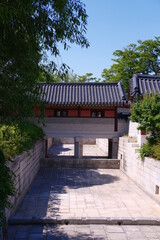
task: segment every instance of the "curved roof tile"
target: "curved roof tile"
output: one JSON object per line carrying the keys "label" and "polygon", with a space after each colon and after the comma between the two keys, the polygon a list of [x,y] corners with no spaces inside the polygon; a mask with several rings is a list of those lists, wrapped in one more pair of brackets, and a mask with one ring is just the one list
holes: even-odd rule
{"label": "curved roof tile", "polygon": [[117,83],[40,83],[39,85],[42,98],[42,101],[46,103],[46,104],[64,106],[74,105],[99,106],[110,106],[110,105],[114,106],[118,106],[125,105],[128,103],[126,99],[126,98],[122,84],[119,82]]}

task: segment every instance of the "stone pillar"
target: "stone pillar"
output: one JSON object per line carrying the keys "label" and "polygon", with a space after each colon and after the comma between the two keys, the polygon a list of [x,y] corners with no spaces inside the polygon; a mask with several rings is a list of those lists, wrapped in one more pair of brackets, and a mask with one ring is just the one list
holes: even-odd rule
{"label": "stone pillar", "polygon": [[47,149],[46,142],[46,136],[43,141],[42,151],[41,158],[46,158]]}
{"label": "stone pillar", "polygon": [[49,157],[48,156],[48,138],[46,136],[45,141],[45,158]]}
{"label": "stone pillar", "polygon": [[49,150],[53,143],[53,141],[51,137],[48,137],[47,140],[47,150]]}
{"label": "stone pillar", "polygon": [[112,159],[117,159],[118,155],[118,138],[113,138],[112,141]]}
{"label": "stone pillar", "polygon": [[83,139],[79,137],[75,137],[74,140],[74,158],[81,159],[79,158],[83,158]]}

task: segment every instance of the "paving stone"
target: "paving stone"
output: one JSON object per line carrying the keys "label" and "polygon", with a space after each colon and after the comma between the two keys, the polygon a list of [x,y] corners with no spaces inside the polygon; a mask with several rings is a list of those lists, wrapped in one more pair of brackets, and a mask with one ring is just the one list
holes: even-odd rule
{"label": "paving stone", "polygon": [[36,233],[34,234],[30,234],[29,239],[30,240],[43,240],[44,239],[43,234]]}
{"label": "paving stone", "polygon": [[106,232],[111,233],[119,233],[124,232],[124,231],[121,226],[114,226],[110,225],[112,226],[109,225],[108,226],[104,226],[104,227],[106,231]]}
{"label": "paving stone", "polygon": [[33,224],[31,231],[31,233],[43,233],[44,226],[43,225],[39,226],[34,226]]}
{"label": "paving stone", "polygon": [[[48,227],[39,225],[27,226],[9,227],[9,239],[14,240],[15,236],[24,237],[25,239],[25,234],[29,234],[29,239],[43,239],[45,234],[46,239],[59,239],[55,237],[72,237],[78,240],[77,235],[83,239],[108,239],[113,240],[117,236],[118,240],[125,239],[129,240],[152,239],[160,239],[160,226],[138,226],[140,225],[130,226],[124,225],[120,226],[96,225],[100,220],[105,220],[109,219],[117,223],[117,219],[126,224],[125,219],[132,220],[132,218],[144,224],[147,218],[151,223],[160,217],[160,206],[147,195],[119,170],[97,169],[48,169],[40,169],[40,170],[15,216],[18,219],[24,217],[24,219],[32,219],[33,216],[39,216],[39,218],[50,217],[54,220],[56,216],[62,219],[71,219],[74,224],[81,223],[82,219],[86,225],[80,226],[81,225],[74,226],[68,225],[63,228],[62,226],[52,226]],[[87,218],[91,221],[94,220],[94,225],[87,225]],[[11,234],[13,234],[13,239],[11,238]]]}
{"label": "paving stone", "polygon": [[[53,239],[51,240],[58,239],[73,239],[71,240],[82,239],[84,240],[89,239],[94,239],[101,240],[99,239],[120,240],[160,240],[160,236],[158,237],[159,232],[160,234],[160,226],[151,226],[154,232],[150,232],[149,229],[150,226],[136,226],[130,225],[132,226],[102,225],[98,225],[94,224],[96,225],[44,225],[43,228],[43,233],[31,233],[30,230],[35,228],[38,232],[42,227],[41,225],[26,226],[24,227],[28,227],[28,237],[25,237],[20,230],[20,226],[15,227],[16,231],[17,237],[16,237],[12,235],[12,237],[8,238],[9,240],[30,239],[41,239],[46,240]],[[13,231],[13,227],[9,227],[9,236]],[[24,233],[27,234],[27,232]],[[146,228],[146,233],[145,231]]]}
{"label": "paving stone", "polygon": [[[127,238],[125,234],[126,233],[109,233],[109,239],[112,240],[127,240]],[[135,239],[136,239],[136,238],[135,237]]]}

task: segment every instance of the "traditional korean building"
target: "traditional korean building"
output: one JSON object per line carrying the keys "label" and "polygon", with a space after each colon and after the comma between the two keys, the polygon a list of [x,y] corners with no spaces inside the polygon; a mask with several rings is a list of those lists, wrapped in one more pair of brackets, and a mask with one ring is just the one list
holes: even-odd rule
{"label": "traditional korean building", "polygon": [[[47,137],[46,144],[50,138],[74,138],[75,150],[75,157],[81,158],[83,154],[83,140],[87,138],[93,139],[100,138],[107,138],[109,141],[108,147],[109,157],[117,158],[118,144],[118,137],[128,133],[128,124],[126,116],[128,115],[129,109],[129,105],[122,85],[119,81],[118,83],[43,83],[39,85],[42,92],[42,99],[45,104],[45,126],[42,126]],[[37,115],[39,111],[39,107],[35,107],[35,115]]]}
{"label": "traditional korean building", "polygon": [[160,95],[160,76],[158,75],[154,76],[150,75],[134,74],[132,78],[130,80],[130,97],[133,101],[134,98],[141,97],[139,98],[143,97],[144,94],[150,94],[148,95],[155,94],[157,91]]}

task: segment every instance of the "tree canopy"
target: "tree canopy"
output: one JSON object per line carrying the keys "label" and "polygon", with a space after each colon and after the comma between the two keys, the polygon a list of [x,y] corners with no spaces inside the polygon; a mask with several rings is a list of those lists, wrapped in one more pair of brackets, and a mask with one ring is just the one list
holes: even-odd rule
{"label": "tree canopy", "polygon": [[150,135],[147,139],[147,143],[140,147],[140,155],[143,159],[146,156],[150,156],[160,160],[160,96],[158,93],[152,96],[146,95],[141,100],[137,100],[137,102],[131,106],[131,120],[139,123],[139,129],[144,130],[148,133],[150,133]]}
{"label": "tree canopy", "polygon": [[[2,0],[0,3],[0,66],[0,110],[1,115],[6,116],[10,116],[14,112],[18,112],[19,115],[28,116],[34,99],[31,96],[35,95],[36,91],[35,83],[38,81],[42,69],[49,69],[54,72],[57,68],[55,62],[51,62],[47,57],[47,51],[50,51],[52,55],[56,56],[60,54],[58,46],[58,42],[63,45],[64,49],[68,49],[71,43],[75,43],[83,47],[88,47],[89,44],[85,36],[86,31],[87,17],[85,6],[81,0],[40,0],[29,0],[25,1],[19,0]],[[65,65],[63,63],[61,70],[65,69]]]}
{"label": "tree canopy", "polygon": [[151,39],[143,41],[139,40],[136,44],[130,44],[122,50],[116,50],[113,54],[114,58],[112,59],[114,63],[113,64],[109,69],[104,69],[102,73],[103,82],[104,81],[119,81],[121,80],[123,84],[126,91],[128,91],[129,87],[129,80],[133,75],[134,73],[151,74],[160,74],[160,37],[155,37],[155,39]]}
{"label": "tree canopy", "polygon": [[85,83],[94,82],[100,82],[101,80],[101,79],[94,77],[92,73],[87,73],[84,75],[78,75],[68,71],[68,72],[63,75],[59,75],[59,73],[58,72],[52,73],[44,71],[41,71],[40,77],[39,78],[39,82],[43,82],[50,83],[58,82],[73,83],[82,83],[87,82]]}
{"label": "tree canopy", "polygon": [[151,133],[151,137],[153,137],[156,142],[156,139],[160,139],[160,96],[157,92],[156,94],[151,96],[145,95],[142,100],[137,100],[136,104],[133,104],[131,107],[131,120],[139,123],[139,129],[144,130]]}

